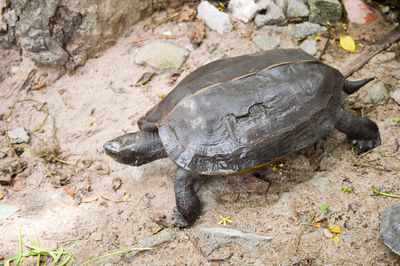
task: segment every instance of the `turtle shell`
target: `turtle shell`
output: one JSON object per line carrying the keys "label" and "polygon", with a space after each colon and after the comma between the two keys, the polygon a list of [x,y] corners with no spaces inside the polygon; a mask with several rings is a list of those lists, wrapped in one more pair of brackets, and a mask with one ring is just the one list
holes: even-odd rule
{"label": "turtle shell", "polygon": [[222,82],[207,86],[183,98],[165,117],[159,127],[159,136],[168,155],[175,163],[185,169],[204,175],[222,175],[239,173],[257,167],[264,166],[277,159],[286,156],[315,142],[320,138],[325,136],[333,129],[337,119],[336,115],[344,103],[345,95],[343,91],[344,78],[340,72],[315,59],[296,62],[297,55],[294,62],[285,62],[275,65]]}
{"label": "turtle shell", "polygon": [[395,205],[385,209],[381,217],[380,231],[380,235],[382,236],[384,242],[392,251],[398,255],[400,255],[400,205]]}
{"label": "turtle shell", "polygon": [[285,62],[299,62],[303,60],[315,60],[315,58],[300,50],[296,49],[287,49],[285,50],[280,50],[264,51],[253,54],[217,60],[199,68],[187,76],[163,99],[146,113],[138,122],[139,128],[146,131],[156,131],[160,122],[175,106],[179,102],[185,97],[194,93],[206,87],[219,82],[225,82],[244,75],[262,70],[273,65]]}

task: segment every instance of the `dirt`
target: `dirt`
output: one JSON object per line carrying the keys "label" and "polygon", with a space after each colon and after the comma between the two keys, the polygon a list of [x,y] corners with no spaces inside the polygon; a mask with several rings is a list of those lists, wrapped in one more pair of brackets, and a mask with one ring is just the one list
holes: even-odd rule
{"label": "dirt", "polygon": [[[207,28],[204,42],[197,48],[192,46],[186,34],[195,28],[195,22],[176,23],[172,20],[155,27],[154,34],[169,32],[183,37],[170,42],[192,49],[177,82],[171,83],[171,77],[177,70],[157,71],[147,66],[139,66],[134,63],[136,49],[143,42],[133,43],[137,38],[150,33],[146,30],[155,23],[150,18],[135,25],[112,47],[106,50],[102,56],[90,60],[73,74],[65,75],[58,79],[58,72],[37,68],[27,56],[18,57],[17,49],[7,57],[11,50],[1,50],[1,58],[9,59],[1,86],[0,116],[2,125],[0,133],[0,167],[11,161],[18,166],[15,155],[8,145],[4,133],[22,125],[32,137],[29,144],[13,145],[21,163],[26,162],[26,169],[14,176],[13,190],[4,184],[0,188],[4,195],[0,203],[18,207],[20,211],[5,219],[0,220],[0,260],[18,253],[18,236],[21,229],[23,242],[34,243],[34,235],[38,236],[41,247],[50,249],[61,246],[74,254],[69,265],[76,265],[92,258],[127,248],[171,225],[170,219],[174,205],[173,178],[176,167],[169,159],[162,159],[140,167],[130,167],[116,163],[104,154],[102,146],[105,141],[125,133],[138,130],[136,122],[150,107],[160,100],[159,95],[168,93],[182,78],[217,54],[235,56],[259,51],[249,36],[258,32],[253,26],[235,22],[235,30],[222,37]],[[280,170],[268,166],[256,175],[270,184],[252,194],[251,184],[243,183],[243,176],[210,178],[198,192],[203,204],[202,215],[191,228],[183,230],[175,229],[176,238],[133,257],[132,264],[174,265],[179,264],[207,264],[322,265],[397,265],[400,261],[397,255],[385,246],[379,235],[380,216],[385,208],[398,203],[398,199],[380,196],[371,196],[372,186],[389,193],[400,194],[399,156],[400,126],[391,119],[400,116],[400,107],[390,98],[386,103],[355,110],[378,123],[383,145],[365,154],[357,156],[346,142],[345,135],[335,131],[315,145],[281,160]],[[199,228],[217,227],[221,215],[231,217],[227,227],[272,237],[271,241],[245,245],[228,243],[213,250],[200,238]],[[375,76],[391,90],[398,88],[398,81],[390,74],[400,69],[400,63],[392,58],[389,62],[371,61],[350,78],[355,79]],[[337,224],[342,228],[338,243],[324,234],[322,228],[307,226],[315,214],[315,221],[322,220]],[[371,31],[349,24],[351,36],[379,35],[391,29],[392,25],[382,21]],[[333,56],[328,63],[335,66],[341,65],[351,56],[336,45],[330,45],[325,52]],[[297,43],[286,35],[293,25],[283,27],[281,48],[295,48]],[[94,263],[93,265],[126,265],[119,254]],[[143,87],[134,86],[144,72],[157,72],[152,80]],[[35,258],[23,259],[21,265],[33,265]],[[10,114],[10,107],[20,99],[35,99],[17,103]],[[327,202],[330,208],[323,212],[318,208]],[[44,82],[46,86],[33,91],[33,86]],[[341,188],[350,188],[352,192],[342,192]],[[357,54],[364,48],[357,47]],[[294,248],[299,235],[301,239]]]}

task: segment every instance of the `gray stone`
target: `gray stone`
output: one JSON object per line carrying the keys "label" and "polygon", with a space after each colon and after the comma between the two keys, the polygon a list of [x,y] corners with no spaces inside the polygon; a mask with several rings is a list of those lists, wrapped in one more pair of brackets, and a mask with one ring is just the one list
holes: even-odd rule
{"label": "gray stone", "polygon": [[285,20],[285,16],[282,11],[281,8],[276,5],[271,1],[267,6],[265,15],[260,14],[255,17],[255,23],[257,27],[260,27],[266,24],[274,24],[279,23]]}
{"label": "gray stone", "polygon": [[[165,229],[160,232],[156,234],[149,237],[147,237],[139,241],[140,242],[132,247],[134,248],[150,248],[163,243],[169,242],[175,239],[176,235],[176,233],[171,229]],[[133,251],[129,253],[127,253],[122,255],[122,259],[124,262],[131,263],[135,255],[141,251]]]}
{"label": "gray stone", "polygon": [[361,235],[341,235],[340,238],[341,240],[342,238],[343,242],[347,243],[356,242],[354,241],[359,241],[363,243],[365,241],[365,237]]}
{"label": "gray stone", "polygon": [[373,57],[370,61],[370,63],[383,63],[394,60],[396,57],[396,56],[395,52],[383,52]]}
{"label": "gray stone", "polygon": [[349,203],[348,207],[348,211],[353,211],[354,214],[358,209],[358,205],[355,203]]}
{"label": "gray stone", "polygon": [[180,68],[185,60],[189,53],[186,49],[172,44],[164,41],[153,41],[146,44],[142,47],[138,49],[135,59],[135,63],[142,64],[146,63],[158,69]]}
{"label": "gray stone", "polygon": [[253,40],[257,45],[260,49],[265,50],[272,50],[278,48],[280,44],[280,38],[275,36],[257,35],[254,38],[253,36]]}
{"label": "gray stone", "polygon": [[396,78],[396,79],[400,79],[400,70],[397,71],[393,73],[392,72],[392,76]]}
{"label": "gray stone", "polygon": [[306,17],[308,16],[310,12],[308,8],[304,3],[302,0],[288,0],[287,5],[286,16],[289,18]]}
{"label": "gray stone", "polygon": [[367,89],[365,90],[360,94],[361,102],[361,106],[365,107],[369,107],[376,104],[380,104],[385,102],[388,100],[389,96],[388,92],[385,86],[384,82],[380,81],[365,88]]}
{"label": "gray stone", "polygon": [[284,14],[286,14],[287,8],[287,0],[275,0],[275,4],[281,9]]}
{"label": "gray stone", "polygon": [[222,35],[227,32],[230,32],[233,28],[233,27],[230,21],[229,16],[227,13],[221,12],[215,7],[206,1],[200,3],[198,7],[198,11],[197,18],[200,19],[204,19],[207,26],[216,31],[221,35]]}
{"label": "gray stone", "polygon": [[313,35],[320,32],[328,30],[326,29],[328,28],[319,25],[319,24],[308,22],[302,22],[304,23],[297,24],[290,34],[295,38],[297,39],[301,39],[311,35]]}
{"label": "gray stone", "polygon": [[301,43],[300,48],[307,53],[311,55],[315,55],[317,52],[317,41],[315,40],[306,39]]}
{"label": "gray stone", "polygon": [[396,103],[400,105],[400,89],[396,89],[395,91],[391,92],[390,97],[391,95],[391,97]]}
{"label": "gray stone", "polygon": [[232,12],[232,16],[246,23],[254,17],[259,10],[260,7],[253,1],[255,0],[230,0],[229,3],[228,7],[231,12]]}
{"label": "gray stone", "polygon": [[211,228],[199,228],[199,235],[201,240],[206,243],[213,243],[222,241],[223,242],[226,240],[235,242],[240,241],[271,241],[272,237],[256,234],[243,232],[235,229],[218,227]]}
{"label": "gray stone", "polygon": [[15,13],[19,20],[20,42],[25,49],[36,63],[47,66],[65,66],[68,62],[71,70],[75,67],[73,55],[84,54],[84,58],[89,58],[95,56],[101,51],[117,40],[124,30],[146,16],[150,15],[154,10],[158,10],[163,7],[176,6],[184,1],[182,0],[151,0],[147,1],[137,0],[124,0],[118,1],[118,5],[113,5],[106,1],[95,2],[91,0],[71,0],[67,1],[55,0],[54,1],[44,0],[31,1],[29,0],[15,0],[9,1],[11,8]]}
{"label": "gray stone", "polygon": [[341,3],[337,0],[312,0],[314,1],[309,1],[308,3],[310,7],[310,12],[309,21],[315,23],[323,24],[327,22],[328,21],[332,23],[335,23],[341,19],[342,13],[342,7]]}
{"label": "gray stone", "polygon": [[29,142],[30,138],[29,136],[23,127],[19,127],[17,128],[13,129],[15,130],[8,131],[8,136],[12,144],[27,143]]}

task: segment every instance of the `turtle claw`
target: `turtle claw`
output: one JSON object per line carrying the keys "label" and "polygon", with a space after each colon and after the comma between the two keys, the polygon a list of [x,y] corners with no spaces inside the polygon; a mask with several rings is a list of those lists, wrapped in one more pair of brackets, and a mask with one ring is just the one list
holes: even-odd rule
{"label": "turtle claw", "polygon": [[182,215],[175,206],[173,209],[172,220],[172,225],[179,228],[186,228],[190,226],[191,225]]}
{"label": "turtle claw", "polygon": [[358,154],[360,154],[368,151],[380,145],[381,143],[380,137],[379,137],[375,139],[348,139],[349,144],[350,144],[354,147],[356,147],[357,153]]}

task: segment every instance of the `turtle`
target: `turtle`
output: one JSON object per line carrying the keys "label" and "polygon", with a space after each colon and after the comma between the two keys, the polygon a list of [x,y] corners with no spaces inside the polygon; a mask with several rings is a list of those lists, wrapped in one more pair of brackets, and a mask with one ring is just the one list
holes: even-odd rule
{"label": "turtle", "polygon": [[138,120],[139,131],[126,134],[106,142],[103,146],[106,154],[118,162],[134,166],[139,166],[161,158],[169,157],[177,166],[174,186],[176,205],[172,217],[174,224],[182,228],[191,226],[201,213],[201,203],[196,190],[207,176],[224,176],[241,174],[267,165],[314,143],[326,136],[334,129],[346,134],[348,142],[355,147],[359,153],[367,151],[381,144],[379,129],[376,123],[364,117],[360,117],[343,108],[346,96],[355,92],[374,78],[355,81],[346,80],[340,72],[299,49],[277,49],[241,56],[221,59],[202,66],[188,75],[165,97]]}
{"label": "turtle", "polygon": [[381,217],[380,230],[380,234],[386,246],[388,246],[392,251],[398,255],[400,255],[400,205],[398,204],[392,206],[385,209]]}

